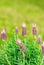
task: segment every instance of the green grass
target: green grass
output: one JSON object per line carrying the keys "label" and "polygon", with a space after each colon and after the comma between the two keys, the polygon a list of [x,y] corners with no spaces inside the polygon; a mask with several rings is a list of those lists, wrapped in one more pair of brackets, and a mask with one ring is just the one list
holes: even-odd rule
{"label": "green grass", "polygon": [[13,32],[16,26],[18,26],[21,32],[21,25],[23,21],[26,23],[27,27],[27,32],[28,36],[29,36],[33,35],[31,34],[31,30],[32,28],[31,27],[32,23],[36,23],[39,29],[39,33],[42,34],[42,35],[44,39],[44,0],[1,0],[0,3],[0,31],[4,28],[6,28],[8,36],[9,37],[11,37],[13,34]]}

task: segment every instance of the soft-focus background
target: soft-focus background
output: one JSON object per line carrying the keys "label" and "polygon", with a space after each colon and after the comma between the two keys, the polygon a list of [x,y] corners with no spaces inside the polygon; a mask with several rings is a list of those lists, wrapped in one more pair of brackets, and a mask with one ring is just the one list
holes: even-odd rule
{"label": "soft-focus background", "polygon": [[42,34],[43,38],[44,38],[44,0],[0,0],[0,33],[1,31],[4,27],[7,31],[8,37],[11,37],[13,34],[13,32],[16,26],[18,26],[21,32],[21,26],[22,22],[25,22],[27,26],[27,35],[30,36],[31,36],[31,30],[32,26],[31,28],[32,24],[32,23],[36,23],[39,29],[39,33]]}

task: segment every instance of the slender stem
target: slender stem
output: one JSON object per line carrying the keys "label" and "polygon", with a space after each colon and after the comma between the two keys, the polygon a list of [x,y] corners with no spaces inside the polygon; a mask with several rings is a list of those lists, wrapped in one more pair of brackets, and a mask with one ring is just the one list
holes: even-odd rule
{"label": "slender stem", "polygon": [[5,58],[8,63],[8,65],[11,65],[10,61],[8,59],[7,54],[5,54]]}
{"label": "slender stem", "polygon": [[43,57],[40,65],[42,65],[44,61],[44,54]]}
{"label": "slender stem", "polygon": [[25,56],[24,52],[22,53],[23,57],[23,65],[25,65]]}

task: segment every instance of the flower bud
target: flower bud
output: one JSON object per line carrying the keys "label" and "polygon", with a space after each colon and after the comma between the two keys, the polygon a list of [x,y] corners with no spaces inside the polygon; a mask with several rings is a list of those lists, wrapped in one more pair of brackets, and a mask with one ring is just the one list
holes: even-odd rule
{"label": "flower bud", "polygon": [[26,51],[26,49],[23,43],[22,45],[21,43],[20,47],[20,51]]}
{"label": "flower bud", "polygon": [[24,22],[22,25],[22,36],[25,36],[26,34],[26,24]]}
{"label": "flower bud", "polygon": [[6,36],[6,32],[4,28],[1,33],[1,37],[4,41],[7,37]]}
{"label": "flower bud", "polygon": [[32,34],[37,34],[38,33],[38,29],[36,25],[37,24],[32,24]]}
{"label": "flower bud", "polygon": [[16,34],[19,32],[19,31],[17,26],[15,30]]}
{"label": "flower bud", "polygon": [[36,24],[32,24],[32,28],[36,28]]}
{"label": "flower bud", "polygon": [[40,34],[38,37],[38,43],[42,43],[42,36]]}
{"label": "flower bud", "polygon": [[18,38],[16,42],[19,46],[21,44],[21,40],[19,39]]}
{"label": "flower bud", "polygon": [[24,28],[26,28],[26,24],[24,23],[22,24],[22,28],[26,29]]}
{"label": "flower bud", "polygon": [[32,34],[37,34],[38,32],[38,30],[37,29],[33,29],[32,32]]}

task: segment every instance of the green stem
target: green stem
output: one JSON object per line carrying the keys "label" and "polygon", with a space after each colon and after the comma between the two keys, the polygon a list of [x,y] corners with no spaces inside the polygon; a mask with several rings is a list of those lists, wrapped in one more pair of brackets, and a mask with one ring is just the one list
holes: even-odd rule
{"label": "green stem", "polygon": [[23,65],[25,65],[25,56],[24,52],[22,53],[24,57],[23,58]]}
{"label": "green stem", "polygon": [[42,65],[44,61],[44,55],[43,57],[40,65]]}
{"label": "green stem", "polygon": [[8,59],[7,54],[5,54],[5,58],[8,63],[8,65],[11,65],[10,61]]}

